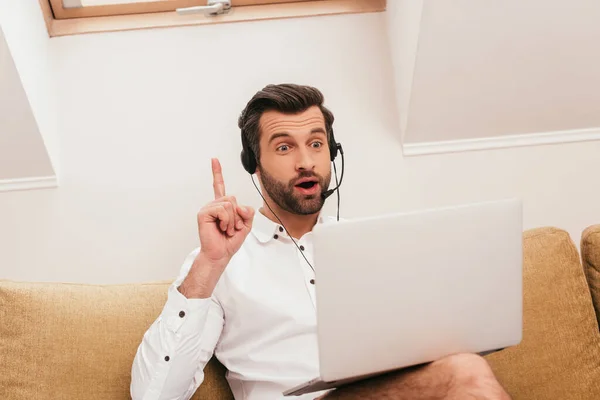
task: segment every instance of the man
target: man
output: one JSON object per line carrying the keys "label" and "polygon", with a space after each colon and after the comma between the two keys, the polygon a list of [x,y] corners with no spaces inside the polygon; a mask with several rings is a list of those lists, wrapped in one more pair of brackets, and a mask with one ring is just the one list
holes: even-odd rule
{"label": "man", "polygon": [[[263,206],[256,213],[250,207],[239,205],[234,197],[227,194],[219,161],[212,160],[215,199],[200,210],[197,217],[200,246],[188,256],[168,293],[168,299],[161,314],[146,333],[133,362],[131,390],[133,399],[189,399],[203,381],[203,368],[214,354],[229,371],[228,380],[236,399],[260,400],[281,399],[283,391],[318,376],[314,275],[311,263],[311,229],[318,223],[329,223],[319,215],[324,202],[321,193],[328,189],[331,178],[332,113],[323,105],[323,96],[317,89],[298,85],[268,85],[251,99],[239,118],[246,170],[256,173],[264,198]],[[367,380],[337,390],[296,397],[300,399],[313,399],[318,396],[333,399],[509,399],[484,360],[476,355],[460,354],[427,365]]]}

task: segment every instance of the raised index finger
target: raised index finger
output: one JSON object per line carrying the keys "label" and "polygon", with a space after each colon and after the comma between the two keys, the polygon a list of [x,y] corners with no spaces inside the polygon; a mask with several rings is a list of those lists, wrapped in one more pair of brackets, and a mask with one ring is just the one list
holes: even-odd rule
{"label": "raised index finger", "polygon": [[219,161],[217,158],[213,158],[212,161],[213,185],[215,199],[218,199],[226,195],[224,182],[222,173],[222,169]]}

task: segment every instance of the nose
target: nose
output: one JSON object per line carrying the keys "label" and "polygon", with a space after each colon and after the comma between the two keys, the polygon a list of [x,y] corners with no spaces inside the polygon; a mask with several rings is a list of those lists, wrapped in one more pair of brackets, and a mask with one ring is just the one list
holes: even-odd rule
{"label": "nose", "polygon": [[313,170],[315,166],[315,162],[313,154],[306,148],[301,148],[297,153],[296,169],[302,171],[309,170]]}

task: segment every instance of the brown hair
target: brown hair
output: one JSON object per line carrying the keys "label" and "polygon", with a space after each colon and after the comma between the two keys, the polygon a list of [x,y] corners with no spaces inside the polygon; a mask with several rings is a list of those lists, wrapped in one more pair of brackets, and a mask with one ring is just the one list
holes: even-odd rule
{"label": "brown hair", "polygon": [[242,112],[238,120],[238,125],[241,130],[242,142],[243,147],[249,147],[256,157],[256,163],[259,164],[260,152],[260,127],[259,122],[261,117],[264,112],[272,110],[284,113],[296,114],[304,111],[313,106],[318,106],[323,114],[325,121],[328,143],[331,148],[333,141],[333,131],[332,127],[334,120],[333,113],[323,105],[324,101],[324,96],[319,90],[313,87],[294,84],[282,84],[274,85],[272,84],[265,87],[254,95]]}

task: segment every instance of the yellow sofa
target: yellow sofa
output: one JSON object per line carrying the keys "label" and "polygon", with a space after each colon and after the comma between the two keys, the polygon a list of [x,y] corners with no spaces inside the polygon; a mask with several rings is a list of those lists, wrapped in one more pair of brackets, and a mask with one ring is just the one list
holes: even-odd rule
{"label": "yellow sofa", "polygon": [[[114,400],[128,399],[131,364],[137,347],[145,331],[160,312],[166,299],[168,282],[158,283],[115,285],[97,285],[17,282],[0,280],[0,400],[55,400],[59,399]],[[582,263],[576,247],[566,231],[549,227],[524,232],[524,338],[520,345],[487,357],[499,379],[515,400],[600,400],[600,336],[596,314],[600,307],[600,225],[587,228],[581,238]],[[192,399],[232,399],[223,368],[214,358],[206,369],[206,379]]]}

